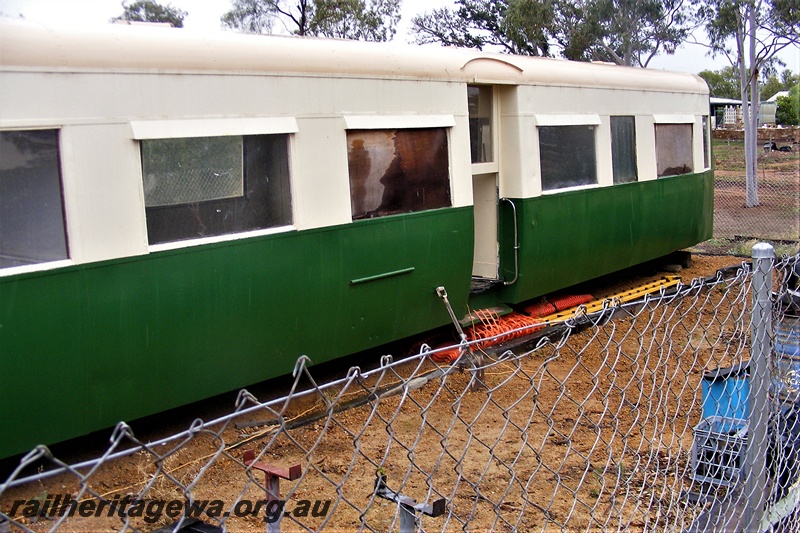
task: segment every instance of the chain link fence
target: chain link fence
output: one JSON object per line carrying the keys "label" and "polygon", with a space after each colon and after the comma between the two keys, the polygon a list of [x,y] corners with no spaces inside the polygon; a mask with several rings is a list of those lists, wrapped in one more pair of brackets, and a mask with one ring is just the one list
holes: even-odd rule
{"label": "chain link fence", "polygon": [[750,249],[756,240],[767,240],[776,244],[786,244],[795,254],[800,244],[800,144],[796,143],[797,130],[789,130],[781,135],[782,130],[760,130],[759,142],[763,147],[758,156],[758,186],[759,206],[746,208],[745,199],[746,178],[743,141],[735,136],[735,132],[719,132],[728,134],[728,138],[714,140],[715,173],[715,195],[714,240],[700,246],[709,251],[732,251],[740,255],[748,255]]}
{"label": "chain link fence", "polygon": [[189,429],[157,442],[142,443],[125,423],[114,429],[107,451],[100,458],[67,465],[42,446],[28,453],[0,487],[0,531],[498,531],[800,531],[800,423],[797,418],[800,395],[800,293],[792,276],[800,257],[773,260],[771,247],[759,244],[750,263],[625,304],[609,299],[598,313],[581,307],[565,321],[535,324],[507,343],[458,346],[461,355],[454,364],[436,364],[437,351],[424,345],[418,354],[397,361],[387,355],[369,372],[353,367],[342,380],[316,384],[307,358],[298,359],[290,392],[277,400],[261,401],[242,390],[230,413],[208,423],[197,419]]}

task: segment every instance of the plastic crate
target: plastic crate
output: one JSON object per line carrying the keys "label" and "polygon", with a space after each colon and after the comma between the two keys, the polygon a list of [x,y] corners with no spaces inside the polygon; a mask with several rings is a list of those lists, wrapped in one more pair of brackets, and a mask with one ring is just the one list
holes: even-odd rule
{"label": "plastic crate", "polygon": [[747,361],[730,367],[717,369],[705,372],[702,381],[702,414],[703,418],[722,417],[737,419],[747,419],[749,415],[749,361]]}
{"label": "plastic crate", "polygon": [[693,476],[694,481],[726,486],[736,483],[738,479],[744,462],[747,445],[747,420],[715,416],[703,418],[694,430],[694,440],[692,450],[692,462]]}

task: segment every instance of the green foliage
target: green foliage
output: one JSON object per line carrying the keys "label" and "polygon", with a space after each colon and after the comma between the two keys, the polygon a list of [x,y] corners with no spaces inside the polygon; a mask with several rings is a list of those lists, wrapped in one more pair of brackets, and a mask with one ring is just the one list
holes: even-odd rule
{"label": "green foliage", "polygon": [[783,125],[796,125],[800,124],[800,82],[791,88],[788,97],[779,97],[777,100],[776,123]]}
{"label": "green foliage", "polygon": [[696,9],[695,18],[703,26],[709,38],[713,52],[725,54],[734,59],[745,50],[730,46],[738,38],[743,46],[745,38],[752,32],[758,32],[763,35],[758,39],[756,53],[759,70],[768,65],[776,53],[785,47],[799,44],[800,9],[797,0],[766,0],[756,3],[751,0],[695,0]]}
{"label": "green foliage", "polygon": [[774,74],[770,76],[761,86],[761,101],[766,100],[773,96],[780,91],[789,91],[793,85],[800,83],[800,76],[793,73],[790,69],[787,69],[782,72],[780,77]]}
{"label": "green foliage", "polygon": [[[222,24],[226,27],[249,33],[267,33],[271,31],[273,21],[279,12],[279,2],[256,0],[233,0],[233,8],[221,17]],[[298,35],[304,35],[307,29],[306,14],[312,5],[311,1],[299,0],[296,6],[296,10],[283,14],[288,18],[294,21],[298,28]]]}
{"label": "green foliage", "polygon": [[503,23],[503,30],[516,49],[523,50],[539,51],[543,55],[547,55],[549,50],[548,35],[553,30],[554,10],[552,2],[545,2],[538,0],[513,0],[508,4]]}
{"label": "green foliage", "polygon": [[760,95],[761,101],[766,100],[780,91],[784,90],[783,85],[777,77],[773,75],[768,78],[766,82],[762,83],[760,90]]}
{"label": "green foliage", "polygon": [[731,67],[726,67],[717,71],[701,71],[698,75],[706,81],[709,86],[711,96],[720,98],[739,99],[740,95],[739,77],[737,72]]}
{"label": "green foliage", "polygon": [[595,0],[588,3],[589,20],[594,16],[599,32],[595,34],[595,41],[586,51],[592,58],[612,62],[623,65],[646,67],[652,58],[660,52],[672,53],[689,35],[689,15],[682,0]]}
{"label": "green foliage", "polygon": [[625,65],[646,66],[655,55],[662,52],[672,53],[689,33],[689,17],[682,0],[584,0],[576,2],[572,0],[457,0],[454,9],[440,9],[414,17],[412,21],[412,33],[418,43],[436,42],[441,44],[472,47],[480,49],[489,46],[501,47],[506,52],[530,55],[551,55],[551,42],[557,43],[564,57],[575,60],[594,60],[607,61]]}
{"label": "green foliage", "polygon": [[437,8],[430,12],[413,17],[411,33],[415,36],[415,43],[420,44],[436,43],[446,46],[481,49],[488,44],[486,40],[487,36],[472,33],[470,26],[466,20],[460,17],[456,10],[445,8]]}
{"label": "green foliage", "polygon": [[280,21],[295,35],[353,39],[371,41],[388,41],[394,36],[400,17],[400,0],[233,0],[233,9],[225,14],[221,19],[224,26],[242,31],[253,33],[270,33],[274,21]]}
{"label": "green foliage", "polygon": [[576,3],[572,4],[563,3],[557,14],[557,26],[563,29],[556,37],[562,48],[562,55],[567,59],[579,61],[592,61],[592,50],[597,42],[597,36],[602,35],[603,31],[600,21],[601,17],[596,12],[596,6],[586,6]]}
{"label": "green foliage", "polygon": [[126,21],[147,22],[168,23],[175,27],[179,28],[183,27],[183,21],[188,13],[172,6],[171,4],[164,6],[152,0],[138,0],[126,6],[126,0],[122,2],[123,14],[110,20],[115,21]]}
{"label": "green foliage", "polygon": [[324,0],[316,2],[316,8],[310,24],[311,35],[322,36],[336,38],[344,38],[368,41],[388,41],[394,36],[400,17],[401,0]]}
{"label": "green foliage", "polygon": [[495,47],[509,53],[525,55],[548,55],[549,48],[548,37],[552,32],[553,18],[552,3],[548,0],[457,0],[454,9],[445,8],[437,9],[431,12],[415,16],[412,20],[412,33],[419,44],[431,43],[480,49]]}
{"label": "green foliage", "polygon": [[771,5],[771,17],[776,25],[782,33],[793,38],[795,45],[799,44],[798,40],[800,37],[800,2],[797,0],[772,0]]}

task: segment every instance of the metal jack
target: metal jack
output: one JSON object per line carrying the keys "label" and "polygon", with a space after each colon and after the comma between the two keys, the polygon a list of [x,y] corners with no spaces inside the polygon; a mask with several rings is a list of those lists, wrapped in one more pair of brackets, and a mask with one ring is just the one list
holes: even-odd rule
{"label": "metal jack", "polygon": [[[280,494],[280,479],[293,480],[299,479],[302,474],[302,469],[300,464],[289,467],[289,469],[271,466],[259,461],[255,461],[255,453],[252,449],[244,451],[243,460],[245,464],[253,469],[259,470],[265,472],[265,481],[266,495],[268,514],[277,511],[276,519],[272,521],[266,520],[266,529],[267,533],[280,533],[280,523],[283,513],[283,504]],[[278,502],[279,509],[274,509],[272,505],[273,501]]]}
{"label": "metal jack", "polygon": [[399,533],[415,533],[417,530],[417,513],[420,512],[432,517],[437,517],[445,513],[446,501],[443,497],[435,501],[432,505],[426,504],[418,504],[413,499],[393,491],[386,486],[386,476],[380,469],[376,475],[374,495],[387,500],[395,502],[399,505],[400,513],[400,526]]}
{"label": "metal jack", "polygon": [[[436,293],[442,300],[460,337],[460,356],[465,352],[468,358],[466,362],[478,368],[475,377],[475,382],[471,385],[471,390],[475,391],[485,386],[484,381],[483,356],[480,354],[474,354],[471,349],[467,346],[467,337],[462,328],[461,325],[454,312],[448,298],[447,292],[444,286],[440,286],[435,289]],[[463,365],[465,362],[463,360],[459,362]]]}
{"label": "metal jack", "polygon": [[457,331],[460,337],[462,343],[467,341],[466,336],[456,316],[448,299],[447,291],[444,286],[440,286],[435,289],[437,295],[443,300],[444,304]]}

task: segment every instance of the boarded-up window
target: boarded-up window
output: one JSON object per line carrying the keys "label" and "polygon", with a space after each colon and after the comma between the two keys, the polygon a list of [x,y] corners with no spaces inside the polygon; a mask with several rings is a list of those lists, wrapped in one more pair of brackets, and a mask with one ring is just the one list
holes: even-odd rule
{"label": "boarded-up window", "polygon": [[451,205],[447,132],[445,128],[424,128],[418,129],[352,130],[347,132],[348,155],[352,214],[353,220],[446,207]]}
{"label": "boarded-up window", "polygon": [[5,268],[60,260],[68,257],[59,157],[59,136],[57,130],[36,130],[32,131],[0,131],[0,268]]}
{"label": "boarded-up window", "polygon": [[595,125],[570,125],[568,126],[539,126],[539,133],[540,158],[542,181],[542,189],[546,191],[578,186],[597,184],[595,142]]}
{"label": "boarded-up window", "polygon": [[253,135],[171,139],[141,140],[143,179],[149,243],[154,244],[230,234],[288,225],[292,222],[287,135]]}
{"label": "boarded-up window", "polygon": [[656,144],[657,176],[660,177],[687,174],[693,172],[692,135],[692,124],[655,124],[655,130]]}
{"label": "boarded-up window", "polygon": [[610,116],[613,175],[613,180],[615,184],[633,182],[637,181],[636,152],[635,127],[635,121],[633,116]]}

